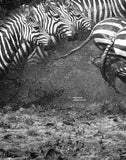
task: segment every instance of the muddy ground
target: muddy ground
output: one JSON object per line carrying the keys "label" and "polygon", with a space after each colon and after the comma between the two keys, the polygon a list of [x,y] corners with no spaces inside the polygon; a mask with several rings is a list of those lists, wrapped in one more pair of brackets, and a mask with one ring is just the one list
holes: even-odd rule
{"label": "muddy ground", "polygon": [[6,160],[83,160],[126,160],[126,99],[125,101],[126,93],[126,86],[117,79],[117,87],[121,92],[123,94],[118,94],[110,87],[103,80],[98,69],[93,66],[90,62],[90,56],[94,57],[101,52],[90,42],[87,46],[68,58],[57,61],[54,60],[55,57],[63,55],[69,50],[81,42],[76,42],[74,43],[66,43],[57,49],[58,50],[56,54],[51,56],[50,60],[46,65],[32,66],[26,65],[24,70],[21,74],[21,83],[20,87],[12,83],[5,83],[1,86],[0,101],[1,108],[0,109],[0,158]]}

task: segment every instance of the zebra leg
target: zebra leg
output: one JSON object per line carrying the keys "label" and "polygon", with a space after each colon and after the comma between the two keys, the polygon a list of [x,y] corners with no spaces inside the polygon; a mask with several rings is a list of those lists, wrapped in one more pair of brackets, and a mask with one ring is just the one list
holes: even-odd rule
{"label": "zebra leg", "polygon": [[[116,89],[115,80],[115,72],[114,68],[111,67],[111,62],[108,66],[107,63],[107,57],[111,58],[110,55],[108,56],[109,51],[112,45],[113,45],[113,40],[112,43],[107,46],[104,52],[101,57],[101,66],[100,71],[102,76],[106,82],[108,82],[109,85],[114,89],[116,93],[121,93]],[[110,74],[107,74],[107,70],[111,70],[108,72]]]}
{"label": "zebra leg", "polygon": [[[106,68],[106,74],[109,79],[109,84],[111,84],[111,87],[112,85],[115,89],[115,81],[116,83],[115,79],[116,81],[115,77],[116,79],[115,74],[115,68],[111,67],[108,65]],[[99,57],[96,57],[92,59],[91,58],[91,63],[99,69],[101,69],[101,56],[97,56]],[[118,92],[117,90],[116,92]],[[108,64],[108,63],[107,62],[107,64]]]}
{"label": "zebra leg", "polygon": [[123,82],[126,83],[126,67],[122,67],[118,69],[117,69],[115,73],[118,78]]}
{"label": "zebra leg", "polygon": [[109,79],[106,74],[106,72],[107,64],[106,66],[107,58],[108,54],[110,49],[113,44],[114,43],[112,43],[108,45],[105,50],[101,57],[101,66],[100,71],[102,76],[105,80],[106,81],[110,84]]}
{"label": "zebra leg", "polygon": [[91,63],[95,66],[100,69],[101,67],[101,56],[98,56],[94,58],[90,58]]}

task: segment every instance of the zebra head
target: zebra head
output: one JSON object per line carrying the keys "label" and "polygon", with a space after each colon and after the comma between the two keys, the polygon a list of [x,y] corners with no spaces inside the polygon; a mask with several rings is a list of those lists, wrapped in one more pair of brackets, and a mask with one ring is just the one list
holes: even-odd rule
{"label": "zebra head", "polygon": [[35,18],[33,10],[31,10],[31,8],[27,6],[25,6],[25,12],[24,16],[25,20],[25,25],[23,27],[22,33],[23,39],[24,41],[28,41],[31,42],[36,45],[42,45],[42,47],[46,50],[50,49],[54,47],[56,43],[55,44],[55,39],[54,37],[49,35],[41,25],[39,21]]}
{"label": "zebra head", "polygon": [[64,0],[65,2],[65,4],[69,13],[74,20],[74,24],[76,27],[77,33],[81,32],[81,33],[85,31],[86,30],[91,31],[92,27],[93,29],[94,23],[91,19],[91,16],[90,18],[86,12],[85,14],[86,10],[85,12],[80,10],[80,9],[73,1],[69,0]]}
{"label": "zebra head", "polygon": [[57,35],[57,36],[61,38],[59,39],[65,38],[69,40],[75,39],[77,32],[75,24],[73,20],[73,18],[69,13],[67,9],[63,3],[56,3],[53,1],[49,2],[49,3],[45,5],[45,9],[48,14],[48,17],[52,17],[54,19],[51,21],[55,21],[55,35]]}

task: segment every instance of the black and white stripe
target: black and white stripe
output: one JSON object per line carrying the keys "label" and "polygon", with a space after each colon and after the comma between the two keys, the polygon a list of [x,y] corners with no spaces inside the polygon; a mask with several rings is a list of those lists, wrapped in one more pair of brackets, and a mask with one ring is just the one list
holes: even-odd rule
{"label": "black and white stripe", "polygon": [[118,68],[115,72],[115,76],[119,78],[122,82],[126,83],[126,67],[120,67],[122,68]]}
{"label": "black and white stripe", "polygon": [[[114,54],[112,54],[112,55],[107,52],[107,53],[103,55],[103,62],[107,60],[105,59],[109,59],[111,60],[112,58],[112,61],[110,65],[111,65],[116,62],[120,61],[124,63],[125,65],[126,61],[126,25],[123,29],[118,32],[114,40],[113,44]],[[125,67],[121,67],[117,69],[115,73],[117,77],[119,77],[122,81],[126,83],[126,67],[124,66]],[[106,63],[105,66],[101,66],[103,67],[107,67]],[[104,74],[106,75],[106,73],[104,70]]]}
{"label": "black and white stripe", "polygon": [[29,6],[34,12],[36,19],[38,19],[40,22],[42,26],[47,32],[50,35],[56,36],[60,39],[62,39],[64,37],[73,38],[76,33],[76,31],[71,22],[71,18],[70,20],[69,17],[70,15],[66,17],[66,15],[64,13],[66,12],[64,7],[62,5],[61,7],[48,4],[49,5],[44,4],[41,2],[36,3],[36,0],[35,3],[31,3]]}
{"label": "black and white stripe", "polygon": [[43,3],[40,1],[38,1],[38,3],[35,1],[29,5],[33,10],[36,16],[36,20],[37,19],[42,23],[42,27],[51,35],[57,36],[61,41],[64,37],[69,40],[73,40],[77,39],[78,31],[81,27],[81,29],[86,27],[86,29],[91,30],[91,23],[89,18],[84,15],[84,16],[81,15],[83,14],[79,11],[73,6],[66,6],[66,5],[63,1],[59,1],[59,3],[53,2],[52,1],[50,2]]}
{"label": "black and white stripe", "polygon": [[51,55],[53,51],[51,50],[47,50],[49,51],[44,50],[43,46],[40,46],[34,47],[34,44],[27,42],[23,43],[22,44],[18,50],[18,51],[14,57],[12,62],[10,66],[10,71],[14,71],[18,70],[23,69],[26,63],[28,63],[28,64],[33,66],[35,65],[39,65],[44,63],[48,61],[50,56]]}
{"label": "black and white stripe", "polygon": [[[107,49],[105,48],[112,43],[112,39],[114,39],[119,30],[123,29],[126,25],[126,20],[122,18],[107,18],[103,20],[96,24],[93,28],[90,34],[86,40],[80,45],[72,50],[67,54],[59,58],[65,58],[70,55],[77,51],[78,50],[83,47],[92,39],[93,39],[94,43],[99,49],[103,50]],[[112,47],[111,45],[111,49],[112,51]]]}
{"label": "black and white stripe", "polygon": [[[3,78],[3,74],[4,76],[7,72],[11,63],[12,63],[13,59],[16,54],[16,53],[22,44],[22,43],[29,42],[29,43],[32,42],[35,46],[40,44],[47,45],[50,40],[50,36],[46,38],[45,37],[38,22],[33,15],[32,11],[29,10],[29,8],[22,6],[21,8],[16,10],[7,17],[3,22],[0,27],[0,69],[1,79]],[[43,36],[44,38],[44,43],[43,40]]]}
{"label": "black and white stripe", "polygon": [[39,65],[43,64],[42,65],[47,63],[48,62],[51,55],[54,54],[55,51],[50,50],[48,51],[43,50],[43,48],[38,46],[38,48],[37,46],[35,51],[34,49],[34,52],[29,56],[27,60],[27,64],[31,66]]}
{"label": "black and white stripe", "polygon": [[[61,5],[61,3],[57,5],[56,3],[51,3],[51,7],[49,3],[49,7],[45,9],[42,2],[41,4],[40,2],[38,3],[32,4],[28,7],[30,8],[34,11],[35,17],[35,18],[39,20],[42,26],[50,35],[53,35],[59,38],[59,36],[61,41],[64,37],[70,37],[76,34],[72,34],[75,29],[76,31],[78,24],[79,26],[82,20],[85,22],[85,25],[87,21],[85,17],[83,19],[80,14],[79,12],[79,14],[74,10],[69,9],[62,3]],[[14,58],[14,60],[11,65],[13,69],[16,68],[20,68],[25,65],[24,64],[26,60],[26,56],[27,58],[32,51],[33,51],[32,46],[31,44],[27,42],[28,43],[23,43],[22,45],[16,54]],[[49,51],[47,52],[45,51],[41,48],[37,47],[36,52],[36,53],[31,54],[29,60],[28,58],[28,63],[32,63],[32,65],[34,61],[35,64],[41,62],[42,58],[45,55],[49,55],[47,54],[51,52]],[[52,36],[51,37],[52,40],[53,38],[53,44],[55,43],[56,45],[55,38]],[[48,9],[49,10],[47,12],[46,9]],[[49,46],[51,46],[50,44]]]}
{"label": "black and white stripe", "polygon": [[[96,24],[92,30],[92,31],[87,39],[81,45],[81,47],[80,46],[76,48],[71,51],[66,55],[61,58],[63,58],[68,56],[87,44],[92,38],[94,40],[94,44],[100,49],[103,50],[103,54],[102,55],[95,58],[92,62],[99,68],[104,79],[115,89],[116,89],[113,83],[111,83],[110,78],[107,74],[107,72],[109,69],[109,67],[111,71],[111,66],[114,62],[115,63],[120,60],[126,59],[126,20],[122,18],[107,18]],[[118,73],[119,75],[119,71],[115,73],[117,74]],[[113,53],[108,53],[111,51]]]}
{"label": "black and white stripe", "polygon": [[89,17],[96,23],[97,23],[102,20],[109,17],[122,17],[122,18],[126,17],[126,0],[71,0],[72,5],[74,5],[78,6],[79,9]]}
{"label": "black and white stripe", "polygon": [[87,17],[85,22],[83,21],[81,21],[80,25],[78,27],[79,29],[82,33],[86,31],[84,30],[91,30],[95,24],[106,18],[113,17],[115,17],[126,18],[126,0],[67,0],[67,3],[74,8],[78,8],[78,9],[82,16]]}

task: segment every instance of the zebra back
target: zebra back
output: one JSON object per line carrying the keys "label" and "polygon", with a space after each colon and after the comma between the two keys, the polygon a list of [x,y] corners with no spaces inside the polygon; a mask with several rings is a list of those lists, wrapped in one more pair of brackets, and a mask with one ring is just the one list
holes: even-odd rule
{"label": "zebra back", "polygon": [[100,1],[96,0],[71,0],[71,2],[75,5],[77,5],[79,9],[83,12],[89,17],[96,23],[108,17],[126,17],[126,0],[98,0]]}

